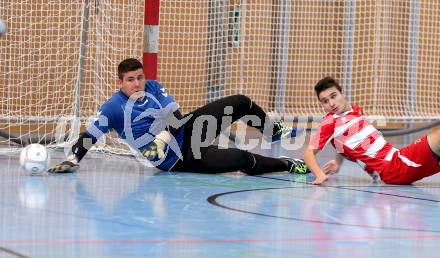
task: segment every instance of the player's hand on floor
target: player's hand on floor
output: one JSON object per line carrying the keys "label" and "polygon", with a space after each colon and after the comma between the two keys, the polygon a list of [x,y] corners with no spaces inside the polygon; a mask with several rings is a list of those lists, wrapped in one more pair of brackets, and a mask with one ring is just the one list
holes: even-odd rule
{"label": "player's hand on floor", "polygon": [[324,176],[316,177],[314,181],[310,182],[310,184],[317,185],[319,185],[326,181],[327,181],[328,178],[325,174]]}
{"label": "player's hand on floor", "polygon": [[64,161],[50,168],[49,168],[47,172],[52,173],[72,173],[76,172],[79,168],[80,167],[79,164],[76,164],[70,161]]}
{"label": "player's hand on floor", "polygon": [[330,160],[330,161],[326,163],[323,167],[323,170],[325,174],[335,174],[339,172],[340,166],[337,162],[336,160]]}
{"label": "player's hand on floor", "polygon": [[164,152],[167,144],[163,141],[159,139],[156,138],[153,142],[150,143],[142,153],[144,157],[145,157],[149,160],[162,159],[165,155],[165,153]]}

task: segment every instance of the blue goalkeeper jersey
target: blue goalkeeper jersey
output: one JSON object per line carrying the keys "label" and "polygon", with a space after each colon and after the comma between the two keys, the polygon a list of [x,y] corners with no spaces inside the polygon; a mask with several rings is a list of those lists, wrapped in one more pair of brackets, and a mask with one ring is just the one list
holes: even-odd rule
{"label": "blue goalkeeper jersey", "polygon": [[[96,116],[85,133],[96,141],[104,134],[113,129],[118,133],[119,137],[123,139],[133,148],[142,152],[146,147],[150,143],[154,140],[155,136],[167,127],[172,120],[169,115],[180,108],[173,98],[157,81],[147,80],[145,84],[145,96],[136,100],[129,98],[121,91],[116,92],[109,100],[102,105],[98,111]],[[184,128],[182,125],[178,130],[177,134],[173,136],[165,151],[165,157],[162,161],[153,159],[152,164],[162,170],[168,171],[174,166],[181,156],[181,150],[183,145],[184,133]]]}

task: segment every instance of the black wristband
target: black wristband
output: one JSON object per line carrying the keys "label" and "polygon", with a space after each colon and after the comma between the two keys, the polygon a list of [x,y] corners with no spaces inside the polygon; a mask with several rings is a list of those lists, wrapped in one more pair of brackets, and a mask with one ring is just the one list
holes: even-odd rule
{"label": "black wristband", "polygon": [[92,146],[92,145],[96,143],[96,140],[95,140],[91,137],[85,133],[82,133],[75,144],[72,147],[72,154],[74,154],[78,162],[85,156],[88,151]]}

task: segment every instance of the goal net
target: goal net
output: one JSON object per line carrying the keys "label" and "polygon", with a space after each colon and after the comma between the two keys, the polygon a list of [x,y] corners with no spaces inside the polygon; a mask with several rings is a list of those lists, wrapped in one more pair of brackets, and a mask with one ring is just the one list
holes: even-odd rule
{"label": "goal net", "polygon": [[[120,61],[128,57],[142,57],[143,19],[143,1],[136,0],[74,1],[52,1],[48,0],[34,1],[24,1],[6,0],[0,2],[0,17],[7,22],[7,34],[0,38],[0,129],[3,136],[0,141],[4,147],[13,147],[18,144],[5,139],[8,135],[13,138],[17,136],[26,142],[42,140],[54,146],[62,144],[68,139],[74,139],[95,115],[98,108],[117,90],[117,66]],[[125,153],[128,149],[115,137],[111,133],[100,140],[98,147],[113,151]]]}
{"label": "goal net", "polygon": [[[184,114],[222,96],[244,93],[268,111],[275,112],[289,118],[320,117],[323,113],[312,88],[320,78],[330,75],[338,79],[350,100],[363,107],[366,114],[373,117],[382,117],[391,122],[429,121],[439,119],[440,95],[438,83],[440,79],[440,3],[435,0],[408,1],[400,0],[356,0],[339,1],[305,0],[256,1],[238,0],[161,0],[158,64],[158,79],[178,101]],[[5,139],[8,135],[61,141],[66,134],[70,137],[82,130],[101,104],[118,90],[116,72],[117,63],[128,57],[143,57],[144,1],[136,0],[29,1],[2,0],[0,4],[0,17],[7,22],[8,30],[6,36],[0,38],[0,130],[7,133],[0,141],[7,148],[16,144]],[[127,153],[128,149],[115,137],[110,135],[103,138],[99,146],[106,150]]]}

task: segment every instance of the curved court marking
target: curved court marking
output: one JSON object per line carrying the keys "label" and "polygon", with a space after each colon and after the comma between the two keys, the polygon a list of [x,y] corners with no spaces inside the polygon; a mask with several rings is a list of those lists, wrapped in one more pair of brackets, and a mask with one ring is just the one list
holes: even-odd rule
{"label": "curved court marking", "polygon": [[217,197],[239,193],[257,191],[278,190],[294,188],[299,188],[297,187],[278,187],[276,188],[268,188],[250,189],[233,191],[215,194],[208,197],[207,201],[211,204],[218,207],[234,211],[260,216],[287,220],[304,222],[322,224],[345,226],[364,228],[379,229],[383,230],[406,231],[418,232],[435,233],[440,233],[440,230],[429,230],[413,228],[386,227],[354,224],[343,223],[337,222],[332,222],[321,220],[315,220],[299,218],[292,217],[280,216],[258,212],[254,212],[229,206],[221,203],[217,201]]}
{"label": "curved court marking", "polygon": [[28,258],[28,256],[26,256],[12,250],[2,247],[0,247],[0,253],[2,252],[6,253],[10,255],[12,255],[19,258]]}
{"label": "curved court marking", "polygon": [[[253,176],[256,177],[282,181],[288,182],[303,183],[301,184],[311,185],[311,187],[320,187],[333,188],[346,190],[355,191],[374,194],[390,196],[407,199],[411,199],[416,200],[425,201],[437,203],[440,203],[440,200],[424,198],[415,197],[411,196],[394,194],[379,192],[377,192],[369,190],[365,190],[359,189],[349,188],[349,186],[334,186],[326,185],[315,186],[307,183],[301,182],[297,182],[285,179],[280,178],[276,178],[264,176]],[[383,186],[376,186],[379,187],[401,187],[403,186],[395,185],[387,185]],[[351,187],[371,187],[369,186],[350,186]]]}

